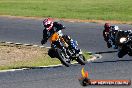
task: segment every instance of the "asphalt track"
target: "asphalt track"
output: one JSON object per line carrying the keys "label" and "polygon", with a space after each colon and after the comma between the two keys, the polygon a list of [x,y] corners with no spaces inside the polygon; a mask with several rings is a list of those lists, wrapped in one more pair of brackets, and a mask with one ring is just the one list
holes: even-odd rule
{"label": "asphalt track", "polygon": [[[12,72],[0,73],[0,88],[84,88],[79,84],[78,79],[81,75],[81,71],[82,67],[86,67],[85,68],[89,73],[89,78],[92,79],[132,79],[132,58],[128,56],[126,56],[123,58],[119,59],[116,52],[112,53],[102,53],[102,58],[96,60],[92,62],[87,63],[85,66],[77,65],[73,65],[69,67],[62,66],[51,68],[39,68],[27,70],[19,71]],[[14,19],[10,18],[0,17],[0,41],[7,41],[16,42],[27,43],[36,44],[40,45],[40,41],[42,37],[42,31],[43,29],[41,20],[27,19],[17,19],[19,18]],[[114,49],[109,49],[107,48],[102,36],[103,24],[91,23],[79,23],[61,22],[68,28],[63,32],[66,34],[70,35],[74,39],[78,41],[81,48],[86,51],[90,51],[94,53],[99,52],[104,52],[111,51]],[[132,86],[89,86],[85,88],[132,88]],[[132,25],[123,25],[115,24],[118,25],[120,29],[132,29]],[[49,47],[49,44],[44,45]]]}

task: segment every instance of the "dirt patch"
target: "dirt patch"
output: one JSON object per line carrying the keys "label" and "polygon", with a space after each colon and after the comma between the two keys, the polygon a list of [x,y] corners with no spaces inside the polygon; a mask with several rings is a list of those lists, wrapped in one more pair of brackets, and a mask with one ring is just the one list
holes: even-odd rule
{"label": "dirt patch", "polygon": [[[11,69],[32,68],[41,66],[45,66],[54,65],[60,64],[62,63],[58,60],[60,59],[54,58],[50,58],[47,53],[48,53],[48,49],[47,48],[43,48],[31,46],[17,45],[14,44],[0,43],[0,70]],[[88,59],[92,58],[92,55],[86,52],[84,52],[84,55],[86,59]]]}
{"label": "dirt patch", "polygon": [[45,57],[47,54],[47,49],[46,49],[42,48],[44,49],[38,47],[28,46],[29,47],[25,46],[21,46],[23,45],[19,46],[21,45],[17,46],[12,44],[7,44],[1,43],[0,46],[0,66],[10,65],[15,63],[18,62],[22,62],[20,61],[25,62],[30,62],[40,57]]}
{"label": "dirt patch", "polygon": [[[87,20],[73,19],[59,18],[54,18],[54,20],[60,20],[70,22],[88,22],[95,23],[99,23],[103,24],[107,22],[109,23],[122,24],[132,24],[132,21],[124,21],[110,20]],[[18,16],[4,15],[0,15],[0,17],[5,17],[15,19],[16,18],[27,19],[31,19],[42,20],[46,18],[42,17],[30,17]]]}

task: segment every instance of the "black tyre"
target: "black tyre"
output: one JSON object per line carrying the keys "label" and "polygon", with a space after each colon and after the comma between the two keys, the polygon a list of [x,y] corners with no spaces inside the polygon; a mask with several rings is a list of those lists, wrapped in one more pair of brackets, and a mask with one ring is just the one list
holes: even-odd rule
{"label": "black tyre", "polygon": [[127,54],[130,56],[132,56],[132,52]]}
{"label": "black tyre", "polygon": [[85,57],[81,54],[77,57],[76,61],[80,64],[83,65],[85,65],[86,61]]}
{"label": "black tyre", "polygon": [[121,51],[118,52],[118,57],[121,58],[127,54],[127,53],[121,50]]}
{"label": "black tyre", "polygon": [[57,49],[58,57],[58,58],[61,62],[62,64],[68,67],[70,66],[70,59],[68,58],[66,58],[64,51],[63,53],[61,49]]}
{"label": "black tyre", "polygon": [[52,58],[58,57],[56,55],[55,49],[52,49],[52,48],[48,50],[48,55]]}

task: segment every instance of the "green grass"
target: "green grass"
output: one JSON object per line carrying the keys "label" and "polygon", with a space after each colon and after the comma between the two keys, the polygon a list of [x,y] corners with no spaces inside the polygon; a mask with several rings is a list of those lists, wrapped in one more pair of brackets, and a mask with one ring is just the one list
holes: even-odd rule
{"label": "green grass", "polygon": [[[33,68],[41,66],[45,66],[54,65],[61,64],[60,60],[59,60],[56,58],[51,58],[47,55],[44,57],[35,58],[34,60],[30,61],[26,60],[28,61],[19,61],[9,64],[8,64],[4,66],[0,66],[0,70],[14,69],[29,68]],[[86,52],[84,52],[84,55],[86,59],[87,60],[93,57],[92,56],[92,55]],[[75,62],[77,61],[72,61]]]}
{"label": "green grass", "polygon": [[86,19],[103,20],[110,20],[127,21],[132,21],[132,1],[130,0],[0,0],[0,14],[3,15],[23,16],[29,16],[46,17],[63,18],[67,18],[82,19]]}

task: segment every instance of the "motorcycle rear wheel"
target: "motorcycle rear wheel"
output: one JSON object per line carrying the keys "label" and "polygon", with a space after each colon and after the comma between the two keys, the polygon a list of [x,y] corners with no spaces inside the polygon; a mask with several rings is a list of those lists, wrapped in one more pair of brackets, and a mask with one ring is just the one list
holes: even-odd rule
{"label": "motorcycle rear wheel", "polygon": [[80,64],[83,65],[85,65],[86,61],[85,57],[81,54],[77,57],[76,61]]}

